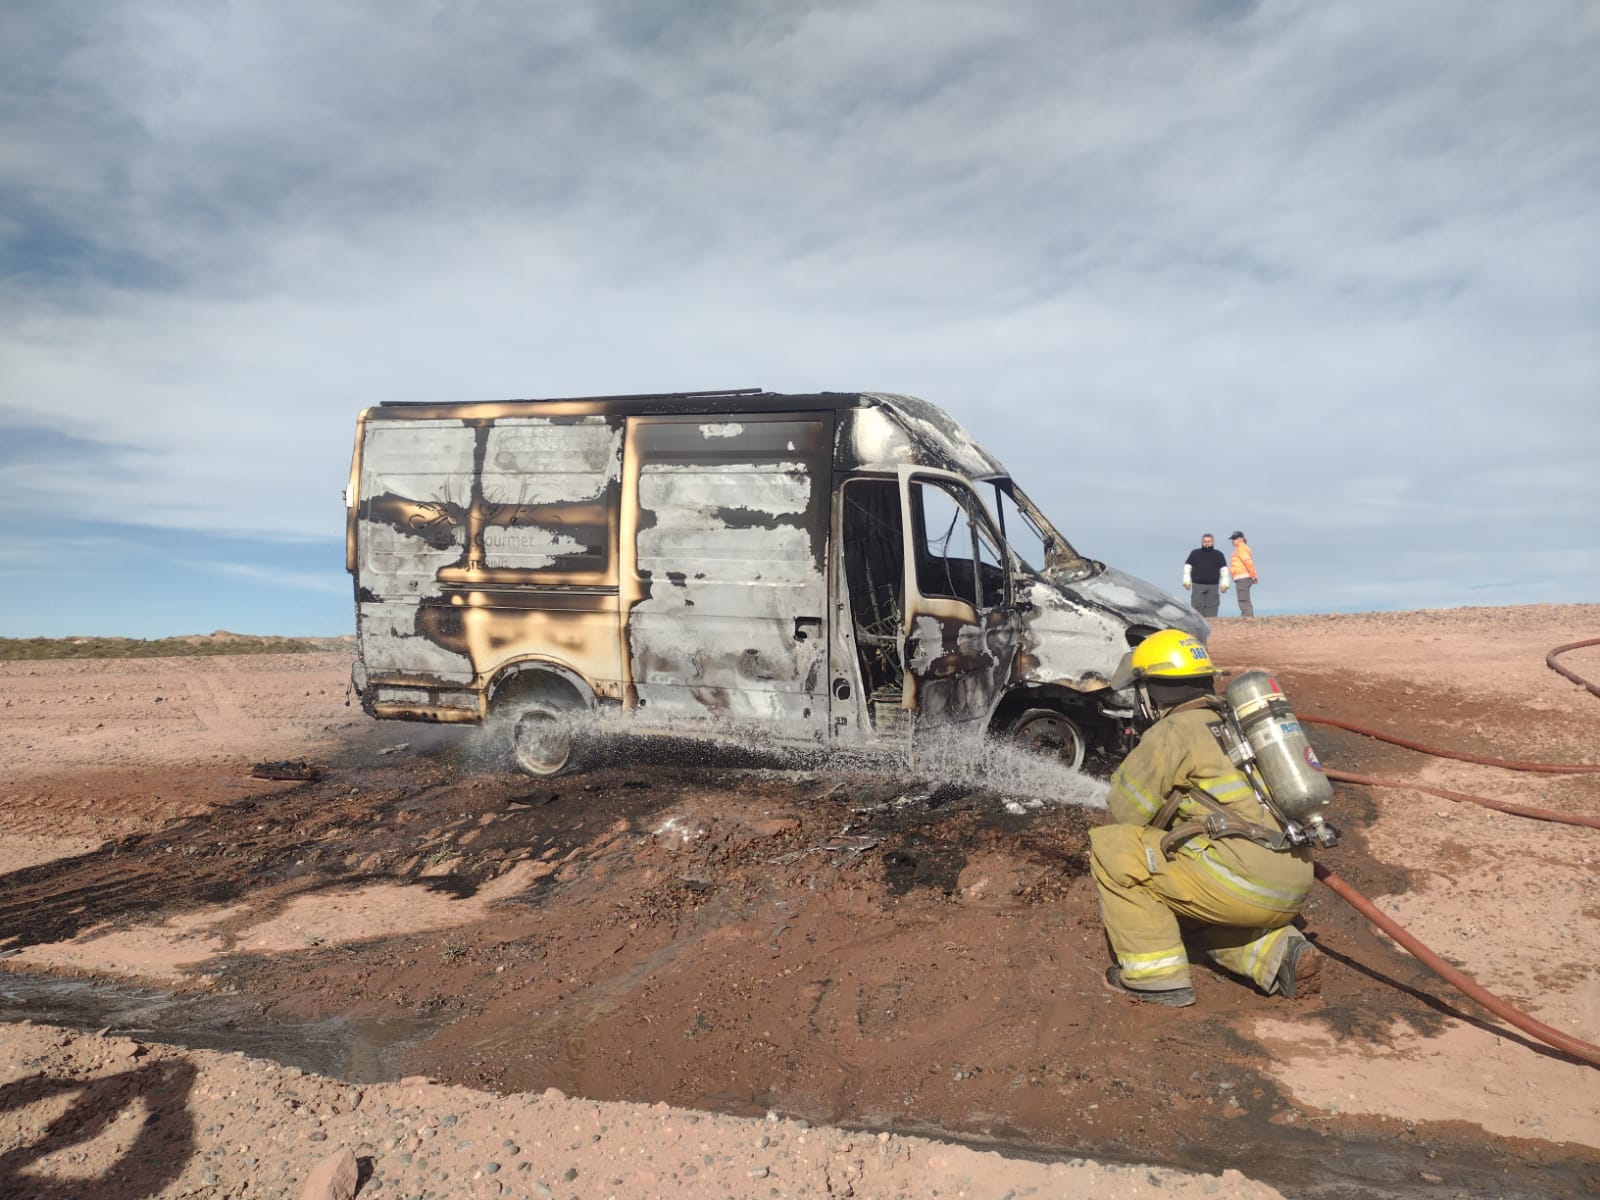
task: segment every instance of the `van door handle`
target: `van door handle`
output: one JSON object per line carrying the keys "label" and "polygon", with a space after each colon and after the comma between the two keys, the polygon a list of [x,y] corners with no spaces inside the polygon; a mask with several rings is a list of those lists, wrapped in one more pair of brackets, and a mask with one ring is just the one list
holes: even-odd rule
{"label": "van door handle", "polygon": [[813,632],[820,636],[822,629],[822,619],[818,617],[794,617],[794,641],[803,642],[808,639],[808,631]]}

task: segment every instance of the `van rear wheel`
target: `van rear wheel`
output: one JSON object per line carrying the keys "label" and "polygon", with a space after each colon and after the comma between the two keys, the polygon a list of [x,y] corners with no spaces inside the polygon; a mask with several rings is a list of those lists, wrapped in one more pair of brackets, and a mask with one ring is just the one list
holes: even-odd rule
{"label": "van rear wheel", "polygon": [[512,753],[519,767],[530,775],[544,777],[559,775],[576,767],[578,758],[577,744],[573,729],[573,713],[541,704],[534,704],[520,711],[515,717],[511,732]]}
{"label": "van rear wheel", "polygon": [[1023,711],[1007,729],[1007,737],[1024,750],[1050,757],[1072,770],[1081,770],[1088,751],[1088,741],[1082,728],[1075,720],[1059,709],[1047,708],[1034,708]]}

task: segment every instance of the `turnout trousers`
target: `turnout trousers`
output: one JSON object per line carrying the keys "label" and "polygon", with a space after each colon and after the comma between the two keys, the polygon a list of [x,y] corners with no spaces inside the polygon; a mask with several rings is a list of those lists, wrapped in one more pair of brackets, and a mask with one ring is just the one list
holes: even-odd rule
{"label": "turnout trousers", "polygon": [[[1192,853],[1182,849],[1169,861],[1160,853],[1161,829],[1118,823],[1091,829],[1091,870],[1097,884],[1103,922],[1127,987],[1160,992],[1190,985],[1185,938],[1218,965],[1271,993],[1289,940],[1290,926],[1304,897],[1305,883],[1296,878],[1279,881],[1243,878],[1205,857],[1211,850]],[[1258,891],[1254,899],[1242,893]]]}

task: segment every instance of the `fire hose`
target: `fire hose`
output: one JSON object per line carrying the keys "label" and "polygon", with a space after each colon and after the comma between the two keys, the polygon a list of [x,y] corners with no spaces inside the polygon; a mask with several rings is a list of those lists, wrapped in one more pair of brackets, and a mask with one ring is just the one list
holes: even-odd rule
{"label": "fire hose", "polygon": [[1432,747],[1395,735],[1382,732],[1337,718],[1325,717],[1301,717],[1304,721],[1343,729],[1438,757],[1518,771],[1554,774],[1579,774],[1600,772],[1600,764],[1547,764],[1494,758]]}
{"label": "fire hose", "polygon": [[1335,873],[1320,863],[1315,863],[1316,877],[1435,973],[1485,1009],[1537,1039],[1593,1066],[1600,1066],[1600,1047],[1568,1035],[1521,1012],[1483,987],[1428,948]]}
{"label": "fire hose", "polygon": [[[1419,791],[1455,801],[1471,803],[1513,815],[1563,824],[1600,828],[1600,818],[1520,805],[1487,797],[1391,779],[1383,779],[1328,769],[1324,773],[1332,780],[1374,787]],[[1302,716],[1302,722],[1335,727],[1434,756],[1516,771],[1561,774],[1600,773],[1600,764],[1546,764],[1494,758],[1436,748],[1338,718]],[[1600,643],[1600,638],[1594,643],[1573,643],[1572,647]]]}
{"label": "fire hose", "polygon": [[1578,685],[1583,687],[1593,695],[1600,697],[1600,686],[1578,675],[1569,669],[1554,662],[1556,657],[1571,650],[1600,645],[1600,637],[1565,644],[1554,648],[1547,652],[1545,661],[1549,667]]}
{"label": "fire hose", "polygon": [[[1412,790],[1438,796],[1455,801],[1471,803],[1513,815],[1552,822],[1600,829],[1600,818],[1526,806],[1477,795],[1396,780],[1376,778],[1327,768],[1324,772],[1330,780],[1372,787]],[[1314,722],[1316,718],[1301,718],[1308,722]]]}
{"label": "fire hose", "polygon": [[[1540,1041],[1590,1065],[1600,1067],[1600,1046],[1573,1037],[1516,1009],[1436,954],[1330,869],[1320,863],[1315,864],[1316,877],[1433,972],[1489,1012]],[[1545,764],[1496,759],[1435,748],[1339,719],[1301,716],[1301,721],[1339,728],[1435,756],[1520,771],[1566,774],[1600,773],[1600,764]],[[1513,815],[1600,829],[1600,819],[1508,803],[1481,796],[1327,769],[1325,773],[1332,780],[1368,786],[1409,789],[1476,804]],[[1600,644],[1600,638],[1564,644],[1546,653],[1546,665],[1600,698],[1600,687],[1553,661],[1563,652]]]}

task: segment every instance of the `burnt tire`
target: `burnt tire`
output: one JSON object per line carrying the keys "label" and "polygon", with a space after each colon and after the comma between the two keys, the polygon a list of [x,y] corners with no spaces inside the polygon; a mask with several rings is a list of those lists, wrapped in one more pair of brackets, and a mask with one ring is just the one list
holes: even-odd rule
{"label": "burnt tire", "polygon": [[1006,739],[1024,750],[1050,757],[1072,770],[1081,771],[1089,752],[1089,741],[1081,724],[1062,710],[1054,708],[1038,707],[1024,710],[1006,728]]}
{"label": "burnt tire", "polygon": [[522,708],[513,715],[510,727],[510,747],[514,763],[524,772],[535,777],[552,777],[575,770],[581,763],[581,744],[575,728],[575,721],[581,714],[573,710],[560,708],[544,703],[533,703]]}

